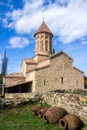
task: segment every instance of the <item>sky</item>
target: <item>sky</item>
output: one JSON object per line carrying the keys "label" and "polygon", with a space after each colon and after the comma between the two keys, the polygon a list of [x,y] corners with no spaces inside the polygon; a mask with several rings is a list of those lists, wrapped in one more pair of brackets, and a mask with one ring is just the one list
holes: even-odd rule
{"label": "sky", "polygon": [[62,50],[66,53],[74,60],[72,65],[83,71],[86,76],[87,76],[87,61],[86,56],[87,58],[87,0],[0,0],[0,69],[1,71],[2,60],[5,49],[6,49],[8,60],[7,73],[19,72],[21,71],[20,67],[23,58],[30,58],[34,56],[34,49],[35,43],[34,34],[37,30],[38,28],[41,24],[43,20],[43,17],[45,22],[50,29],[53,34],[52,46],[55,50],[56,53],[61,50]]}

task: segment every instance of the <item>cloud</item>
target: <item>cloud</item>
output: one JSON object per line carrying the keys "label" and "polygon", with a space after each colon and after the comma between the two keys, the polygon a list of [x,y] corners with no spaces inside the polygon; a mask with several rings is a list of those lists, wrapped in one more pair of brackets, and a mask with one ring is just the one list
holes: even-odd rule
{"label": "cloud", "polygon": [[29,42],[27,38],[21,37],[12,37],[9,41],[10,47],[15,48],[23,48],[25,46],[29,44]]}
{"label": "cloud", "polygon": [[45,17],[45,20],[47,24],[53,33],[54,35],[58,36],[59,40],[64,43],[69,43],[86,36],[87,34],[87,0],[77,0],[79,1],[73,0],[54,0],[54,2],[51,0],[50,2],[45,0],[38,0],[38,2],[34,0],[24,0],[24,5],[22,9],[15,9],[11,12],[9,12],[6,14],[6,18],[5,23],[3,21],[5,27],[11,28],[16,30],[17,33],[28,34],[34,33],[35,31],[41,23],[43,17]]}
{"label": "cloud", "polygon": [[84,44],[82,45],[87,44],[87,35],[86,37],[81,39],[81,44]]}
{"label": "cloud", "polygon": [[82,41],[82,44],[87,44],[87,41]]}

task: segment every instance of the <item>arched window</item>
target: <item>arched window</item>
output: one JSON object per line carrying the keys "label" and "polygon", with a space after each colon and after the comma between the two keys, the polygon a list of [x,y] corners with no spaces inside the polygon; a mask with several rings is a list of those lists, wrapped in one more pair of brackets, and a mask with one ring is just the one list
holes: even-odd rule
{"label": "arched window", "polygon": [[43,50],[43,40],[41,40],[41,50]]}
{"label": "arched window", "polygon": [[40,50],[40,43],[38,41],[38,50]]}
{"label": "arched window", "polygon": [[37,47],[36,45],[38,51],[39,49],[39,41],[37,41]]}
{"label": "arched window", "polygon": [[48,41],[46,41],[45,44],[45,51],[48,51]]}

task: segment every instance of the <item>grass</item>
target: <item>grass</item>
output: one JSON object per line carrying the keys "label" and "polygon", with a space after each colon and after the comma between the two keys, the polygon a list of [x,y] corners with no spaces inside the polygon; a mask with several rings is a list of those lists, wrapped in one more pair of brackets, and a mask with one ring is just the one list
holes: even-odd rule
{"label": "grass", "polygon": [[[0,130],[61,130],[58,125],[59,124],[49,124],[45,122],[44,121],[44,120],[39,117],[32,114],[32,107],[36,106],[36,104],[27,104],[23,105],[20,105],[11,109],[8,109],[0,110]],[[87,125],[85,126],[86,128],[87,126]]]}
{"label": "grass", "polygon": [[32,114],[32,107],[36,105],[34,104],[35,105],[29,104],[25,104],[27,105],[21,105],[11,109],[1,110],[0,111],[0,130],[21,130],[19,129],[24,130],[60,130],[60,127],[59,129],[58,124],[52,125],[54,124],[49,124],[43,121],[44,120],[39,117]]}

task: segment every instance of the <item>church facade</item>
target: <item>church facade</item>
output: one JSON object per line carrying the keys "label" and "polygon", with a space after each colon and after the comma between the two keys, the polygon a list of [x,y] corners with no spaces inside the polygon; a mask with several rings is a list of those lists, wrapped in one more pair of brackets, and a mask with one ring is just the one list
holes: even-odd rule
{"label": "church facade", "polygon": [[12,73],[5,76],[4,76],[3,80],[4,88],[4,93],[20,93],[33,92],[37,92],[53,90],[62,89],[83,89],[84,87],[84,73],[80,70],[73,66],[73,59],[63,51],[59,51],[58,53],[54,54],[52,54],[52,40],[53,34],[45,23],[44,20],[34,35],[35,39],[35,55],[31,58],[26,58],[22,60],[21,67],[21,73]]}

